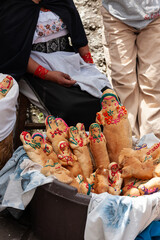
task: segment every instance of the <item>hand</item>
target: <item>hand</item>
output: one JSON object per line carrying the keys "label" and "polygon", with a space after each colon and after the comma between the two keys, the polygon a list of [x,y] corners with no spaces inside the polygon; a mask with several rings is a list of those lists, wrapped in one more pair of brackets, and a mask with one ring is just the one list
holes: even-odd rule
{"label": "hand", "polygon": [[50,71],[46,74],[45,79],[53,82],[54,82],[58,84],[66,87],[70,87],[76,83],[76,81],[72,79],[71,78],[69,75],[62,72],[56,71]]}

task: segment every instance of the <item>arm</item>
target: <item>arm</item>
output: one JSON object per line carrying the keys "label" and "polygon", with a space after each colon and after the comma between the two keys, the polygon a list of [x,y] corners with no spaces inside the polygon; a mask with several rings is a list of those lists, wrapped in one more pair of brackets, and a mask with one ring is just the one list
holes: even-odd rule
{"label": "arm", "polygon": [[93,60],[90,52],[89,47],[88,45],[85,46],[78,49],[80,55],[83,59],[85,62],[89,63],[93,63]]}
{"label": "arm", "polygon": [[71,78],[69,75],[62,72],[56,71],[50,71],[42,67],[43,68],[43,72],[42,76],[39,72],[39,74],[35,74],[37,69],[40,65],[30,57],[28,62],[27,71],[28,72],[32,74],[36,75],[41,78],[45,80],[51,81],[63,86],[68,87],[69,87],[76,83],[76,81],[72,79]]}

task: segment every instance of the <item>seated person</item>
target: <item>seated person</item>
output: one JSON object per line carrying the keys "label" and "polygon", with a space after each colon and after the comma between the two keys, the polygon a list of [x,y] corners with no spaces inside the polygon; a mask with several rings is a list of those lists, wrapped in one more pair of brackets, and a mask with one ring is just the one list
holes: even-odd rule
{"label": "seated person", "polygon": [[[2,2],[1,9],[3,13],[0,17],[1,25],[1,30],[4,34],[3,39],[0,39],[0,51],[2,55],[0,62],[0,72],[6,73],[12,75],[18,81],[23,78],[23,83],[26,82],[34,92],[40,101],[48,111],[48,113],[64,119],[68,125],[75,125],[79,122],[83,122],[87,131],[91,123],[95,121],[96,116],[96,112],[100,111],[100,98],[104,89],[111,87],[107,77],[98,70],[93,63],[84,29],[78,12],[72,0],[54,1],[56,0],[20,0],[6,0]],[[25,95],[25,88],[19,85]]]}

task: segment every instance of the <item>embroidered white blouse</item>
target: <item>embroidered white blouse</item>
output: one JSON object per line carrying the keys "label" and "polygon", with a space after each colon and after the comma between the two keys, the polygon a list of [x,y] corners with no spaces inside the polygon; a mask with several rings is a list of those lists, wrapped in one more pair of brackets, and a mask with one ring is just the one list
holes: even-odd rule
{"label": "embroidered white blouse", "polygon": [[52,39],[58,38],[59,37],[64,36],[68,34],[68,31],[66,25],[65,25],[60,17],[54,13],[50,11],[44,11],[40,10],[39,16],[36,28],[33,39],[33,43],[35,44],[41,42],[46,42]]}

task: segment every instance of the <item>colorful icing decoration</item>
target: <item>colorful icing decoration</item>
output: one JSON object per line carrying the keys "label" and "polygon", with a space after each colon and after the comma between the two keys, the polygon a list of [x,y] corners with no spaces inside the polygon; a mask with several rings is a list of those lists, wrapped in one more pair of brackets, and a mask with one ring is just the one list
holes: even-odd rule
{"label": "colorful icing decoration", "polygon": [[69,147],[69,143],[66,141],[63,141],[59,142],[59,150],[61,154],[58,154],[58,157],[61,162],[61,164],[65,166],[65,165],[68,166],[68,165],[73,166],[73,155],[70,150]]}
{"label": "colorful icing decoration", "polygon": [[104,168],[108,168],[109,163],[110,163],[108,154],[106,145],[106,141],[104,136],[102,132],[101,131],[100,125],[96,123],[92,123],[89,128],[89,132],[90,148],[92,154],[95,162],[96,168],[100,168],[98,167],[103,166]]}
{"label": "colorful icing decoration", "polygon": [[46,153],[50,153],[50,150],[48,145],[45,141],[43,134],[39,133],[36,133],[32,135],[32,139],[35,140],[36,138],[36,142],[41,144],[41,148],[43,143],[43,146],[44,144],[43,151]]}
{"label": "colorful icing decoration", "polygon": [[80,189],[80,193],[82,193],[88,195],[90,194],[91,190],[91,185],[89,183],[85,182],[83,176],[82,175],[78,175],[76,178],[76,180],[79,184]]}
{"label": "colorful icing decoration", "polygon": [[53,115],[49,115],[49,117],[48,115],[45,121],[46,126],[48,126],[51,130],[51,126],[55,120],[55,117]]}
{"label": "colorful icing decoration", "polygon": [[83,140],[80,136],[77,127],[71,126],[68,131],[69,143],[70,146],[73,151],[73,153],[77,158],[80,164],[81,168],[83,172],[83,176],[86,178],[90,177],[90,175],[93,171],[92,166],[92,162],[89,150],[86,142],[83,142]]}
{"label": "colorful icing decoration", "polygon": [[69,142],[73,144],[77,145],[81,147],[83,146],[83,140],[80,136],[78,132],[78,131],[77,127],[71,126],[70,129],[70,135]]}
{"label": "colorful icing decoration", "polygon": [[7,75],[2,81],[1,83],[0,81],[0,99],[1,99],[6,96],[9,91],[13,85],[13,78],[11,76]]}
{"label": "colorful icing decoration", "polygon": [[90,125],[90,132],[89,139],[95,143],[95,142],[99,143],[99,142],[103,141],[103,137],[104,137],[101,131],[101,129],[99,125],[100,124],[94,123]]}
{"label": "colorful icing decoration", "polygon": [[54,118],[53,116],[49,116],[48,118],[47,116],[45,123],[46,123],[46,127],[47,133],[46,131],[47,137],[52,144],[52,146],[57,155],[58,152],[58,145],[60,141],[65,141],[67,139],[68,135],[68,126],[63,119],[59,118]]}
{"label": "colorful icing decoration", "polygon": [[115,92],[111,89],[106,89],[108,90],[105,90],[101,98],[101,111],[96,114],[96,122],[101,125],[103,125],[103,133],[105,137],[106,141],[106,144],[110,162],[117,162],[118,164],[118,158],[120,153],[123,148],[132,148],[132,132],[130,124],[128,118],[127,110],[126,110],[125,106],[122,106]]}
{"label": "colorful icing decoration", "polygon": [[[109,173],[108,178],[109,186],[113,188],[112,190],[112,194],[119,195],[120,195],[121,191],[121,187],[123,182],[123,178],[121,176],[121,172],[119,168],[117,163],[116,162],[112,162],[111,164],[110,162],[108,169],[109,169]],[[111,190],[112,189],[109,189],[109,193]]]}
{"label": "colorful icing decoration", "polygon": [[160,190],[160,177],[155,177],[151,179],[145,183],[140,185],[139,186],[138,188],[141,194],[141,195],[145,195],[152,194]]}

